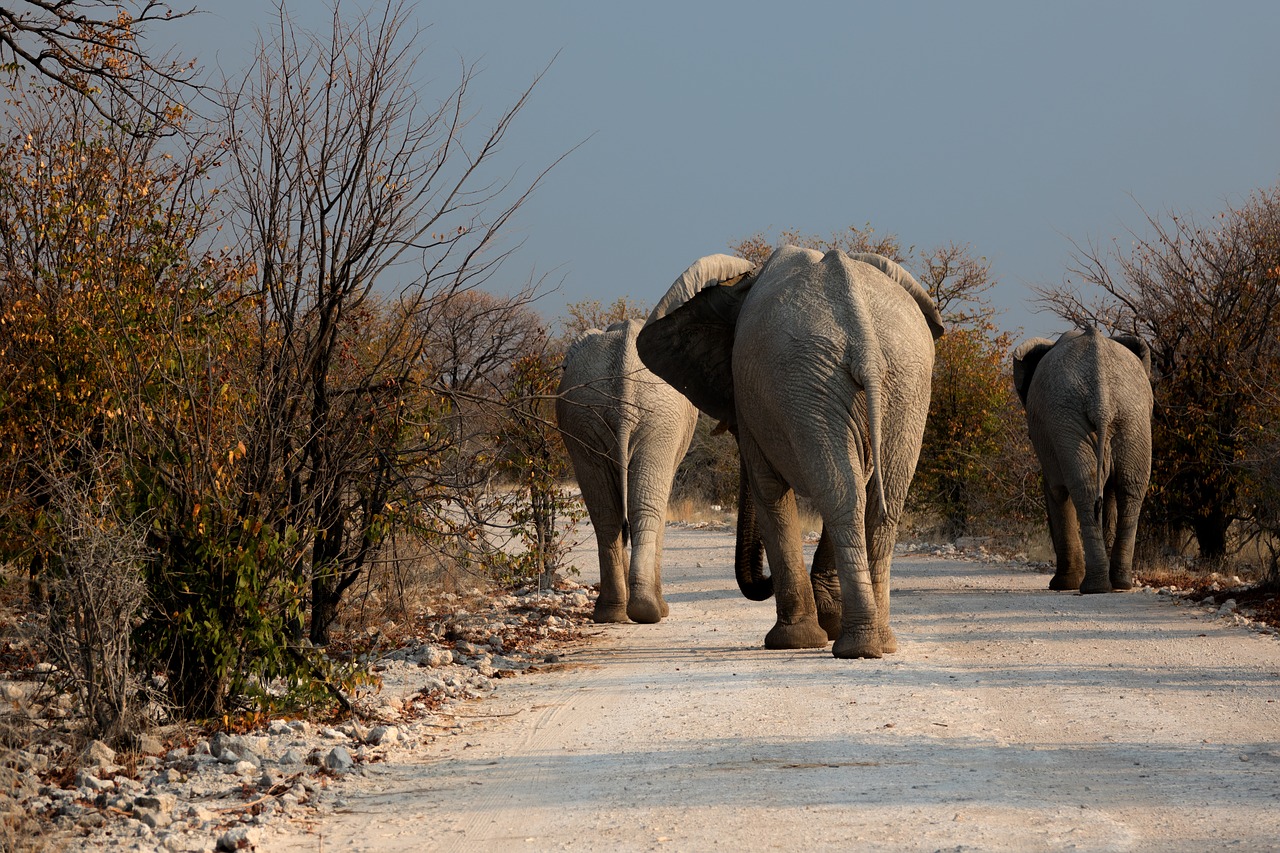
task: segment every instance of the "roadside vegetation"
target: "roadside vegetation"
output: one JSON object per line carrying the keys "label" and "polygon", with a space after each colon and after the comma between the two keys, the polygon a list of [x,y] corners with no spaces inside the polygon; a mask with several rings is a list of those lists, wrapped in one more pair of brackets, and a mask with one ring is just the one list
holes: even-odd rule
{"label": "roadside vegetation", "polygon": [[[405,3],[365,16],[336,16],[329,32],[300,32],[285,12],[262,41],[253,67],[233,84],[197,85],[185,66],[151,64],[139,47],[139,26],[164,20],[150,5],[138,20],[89,2],[4,6],[0,37],[15,65],[4,114],[10,132],[0,149],[0,533],[8,602],[35,621],[37,650],[77,700],[66,722],[78,735],[129,748],[151,724],[177,720],[232,721],[265,712],[338,709],[367,672],[323,653],[355,599],[381,589],[383,609],[409,606],[419,573],[469,587],[554,583],[576,509],[563,482],[569,473],[549,414],[558,361],[544,321],[530,306],[540,282],[510,278],[505,229],[546,172],[518,184],[493,163],[530,93],[526,91],[485,127],[470,122],[469,66],[449,90],[420,98],[411,77],[418,48]],[[56,43],[56,74],[28,58]]]}

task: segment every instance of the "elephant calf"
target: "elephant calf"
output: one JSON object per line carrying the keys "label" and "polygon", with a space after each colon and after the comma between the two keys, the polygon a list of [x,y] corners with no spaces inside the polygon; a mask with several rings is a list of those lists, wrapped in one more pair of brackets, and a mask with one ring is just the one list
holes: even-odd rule
{"label": "elephant calf", "polygon": [[1131,588],[1133,552],[1141,504],[1147,490],[1151,465],[1151,418],[1153,401],[1149,347],[1142,339],[1131,336],[1104,337],[1096,328],[1067,332],[1054,343],[1040,337],[1023,342],[1013,354],[1014,383],[1025,410],[1030,437],[1040,464],[1049,525],[1056,556],[1056,572],[1050,582],[1050,589],[1098,593]]}

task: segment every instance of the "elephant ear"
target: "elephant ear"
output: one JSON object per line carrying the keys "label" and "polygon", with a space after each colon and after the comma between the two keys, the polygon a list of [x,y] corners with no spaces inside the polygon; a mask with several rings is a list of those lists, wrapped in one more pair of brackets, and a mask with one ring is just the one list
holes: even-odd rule
{"label": "elephant ear", "polygon": [[759,266],[745,259],[725,254],[717,254],[699,258],[682,273],[659,301],[649,316],[646,322],[654,322],[675,310],[704,289],[713,285],[731,285],[758,272]]}
{"label": "elephant ear", "polygon": [[945,328],[942,317],[930,295],[905,268],[888,258],[874,253],[853,253],[848,256],[853,260],[868,264],[878,269],[905,289],[917,303],[927,322],[934,340],[938,339],[944,334]]}
{"label": "elephant ear", "polygon": [[1135,354],[1142,363],[1149,382],[1152,380],[1152,368],[1150,347],[1144,339],[1135,335],[1122,334],[1114,336],[1110,339],[1125,347]]}
{"label": "elephant ear", "polygon": [[1053,342],[1043,338],[1033,338],[1019,345],[1012,355],[1014,384],[1021,402],[1025,406],[1030,385],[1037,366],[1046,353],[1054,346]]}
{"label": "elephant ear", "polygon": [[736,426],[732,370],[732,353],[735,327],[742,303],[755,281],[754,276],[748,276],[735,285],[707,287],[666,316],[650,321],[640,332],[636,345],[639,356],[648,369],[682,393],[698,408],[710,416],[732,427]]}

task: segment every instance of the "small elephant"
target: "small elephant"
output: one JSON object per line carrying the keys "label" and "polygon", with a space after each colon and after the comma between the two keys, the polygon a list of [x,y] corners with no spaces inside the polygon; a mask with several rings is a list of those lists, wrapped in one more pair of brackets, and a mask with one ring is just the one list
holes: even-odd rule
{"label": "small elephant", "polygon": [[[597,540],[602,587],[592,616],[596,622],[658,622],[670,612],[661,589],[661,556],[667,505],[677,466],[687,451],[697,420],[697,411],[684,397],[644,367],[636,352],[636,338],[643,325],[638,319],[611,324],[606,330],[589,330],[573,341],[566,354],[556,405],[557,422],[567,448]],[[726,255],[715,255],[699,259],[673,283],[646,322],[655,322],[705,287],[738,279],[755,268],[750,262]],[[631,545],[629,565],[625,550]]]}
{"label": "small elephant", "polygon": [[[889,626],[889,574],[897,526],[919,453],[929,402],[935,339],[943,332],[941,317],[929,295],[904,268],[878,255],[853,255],[785,246],[774,252],[756,277],[729,287],[709,288],[640,332],[636,347],[645,365],[735,432],[772,574],[778,621],[765,637],[766,648],[820,648],[834,638],[833,654],[840,658],[877,657],[896,650],[896,640]],[[815,564],[815,576],[827,565],[834,566],[840,593],[816,588],[806,571],[794,493],[807,496],[823,518],[823,538]]]}
{"label": "small elephant", "polygon": [[1014,383],[1025,410],[1030,437],[1040,464],[1049,525],[1056,556],[1056,571],[1050,582],[1050,589],[1098,593],[1133,588],[1132,565],[1138,519],[1151,471],[1151,420],[1153,404],[1150,350],[1141,338],[1123,335],[1107,338],[1095,328],[1069,331],[1053,342],[1038,337],[1022,343],[1013,354]]}

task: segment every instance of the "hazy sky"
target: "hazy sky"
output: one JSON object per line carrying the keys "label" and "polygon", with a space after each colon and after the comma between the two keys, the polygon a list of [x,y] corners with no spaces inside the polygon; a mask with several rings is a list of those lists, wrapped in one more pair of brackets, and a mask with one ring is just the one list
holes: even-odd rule
{"label": "hazy sky", "polygon": [[[1280,164],[1280,2],[1254,2],[839,2],[559,2],[460,0],[416,5],[424,54],[422,96],[432,102],[456,83],[458,59],[479,64],[472,104],[488,114],[506,106],[543,68],[552,63],[500,156],[506,169],[526,178],[580,142],[529,202],[509,237],[525,243],[503,273],[515,286],[532,272],[549,274],[560,288],[538,304],[548,318],[560,314],[566,301],[627,295],[650,305],[691,261],[759,231],[773,237],[786,227],[821,235],[868,223],[920,248],[962,242],[992,262],[1001,326],[1041,335],[1063,328],[1051,313],[1033,313],[1031,285],[1061,283],[1075,242],[1107,241],[1143,224],[1143,211],[1185,210],[1205,217],[1277,181]],[[265,0],[194,0],[210,11],[191,21],[152,29],[152,43],[179,42],[179,49],[233,75],[245,67],[257,28],[271,26],[273,4]],[[320,0],[292,0],[288,5],[297,22],[322,29],[328,25],[328,6]],[[381,3],[345,1],[352,12]]]}

